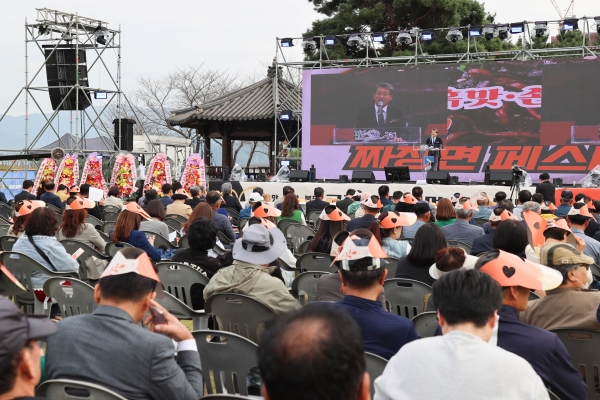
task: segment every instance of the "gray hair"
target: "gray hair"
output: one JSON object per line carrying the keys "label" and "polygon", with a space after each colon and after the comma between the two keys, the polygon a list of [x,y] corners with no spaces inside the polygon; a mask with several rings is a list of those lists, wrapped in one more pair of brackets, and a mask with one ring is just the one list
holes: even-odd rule
{"label": "gray hair", "polygon": [[231,183],[227,182],[221,186],[221,193],[224,195],[230,195],[232,192],[232,187]]}
{"label": "gray hair", "polygon": [[528,201],[524,203],[523,202],[522,209],[523,212],[528,211],[532,211],[538,214],[542,213],[541,212],[541,206],[539,203],[532,201]]}
{"label": "gray hair", "polygon": [[472,214],[472,210],[458,209],[455,210],[455,211],[457,218],[464,219],[468,219],[470,218]]}
{"label": "gray hair", "polygon": [[374,93],[375,91],[376,93],[378,88],[382,88],[387,89],[390,93],[390,95],[393,95],[394,89],[393,85],[389,83],[385,82],[381,82],[377,84],[374,89]]}
{"label": "gray hair", "polygon": [[202,193],[206,192],[206,187],[203,185],[201,185],[197,188],[199,188],[200,193]]}
{"label": "gray hair", "polygon": [[189,190],[192,197],[198,196],[198,195],[200,192],[200,188],[197,186],[191,186]]}

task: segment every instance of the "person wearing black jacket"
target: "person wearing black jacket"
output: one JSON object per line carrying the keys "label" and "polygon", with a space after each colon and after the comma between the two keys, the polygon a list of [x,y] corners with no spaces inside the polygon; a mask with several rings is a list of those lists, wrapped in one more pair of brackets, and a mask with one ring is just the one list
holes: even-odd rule
{"label": "person wearing black jacket", "polygon": [[347,213],[348,206],[354,202],[353,198],[352,198],[356,192],[354,189],[348,189],[346,193],[345,198],[337,202],[336,201],[336,205],[342,212]]}
{"label": "person wearing black jacket", "polygon": [[17,202],[25,200],[36,200],[36,196],[30,192],[34,185],[33,181],[29,180],[24,180],[22,186],[23,190],[19,193],[14,196],[15,203],[16,202]]}
{"label": "person wearing black jacket", "polygon": [[551,176],[547,173],[542,173],[539,177],[541,182],[537,185],[535,193],[540,193],[544,196],[544,201],[549,201],[555,204],[555,186],[549,181]]}
{"label": "person wearing black jacket", "polygon": [[323,201],[324,193],[324,189],[320,187],[314,188],[314,200],[306,202],[306,211],[321,211],[331,203]]}

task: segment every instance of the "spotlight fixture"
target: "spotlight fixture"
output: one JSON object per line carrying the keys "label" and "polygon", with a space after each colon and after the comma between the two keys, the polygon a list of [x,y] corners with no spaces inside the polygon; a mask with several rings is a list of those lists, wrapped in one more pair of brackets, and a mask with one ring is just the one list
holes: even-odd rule
{"label": "spotlight fixture", "polygon": [[94,92],[94,99],[96,99],[100,100],[100,99],[104,100],[108,99],[108,93],[104,91],[98,91]]}
{"label": "spotlight fixture", "polygon": [[594,17],[594,18],[596,25],[596,29],[599,35],[600,33],[600,16],[598,16]]}
{"label": "spotlight fixture", "polygon": [[547,26],[547,21],[537,21],[535,22],[534,31],[534,35],[539,38],[540,37],[548,36],[549,34],[549,30]]}
{"label": "spotlight fixture", "polygon": [[510,33],[513,34],[519,34],[524,32],[524,23],[520,22],[516,22],[518,23],[511,23],[510,26]]}
{"label": "spotlight fixture", "polygon": [[47,25],[45,24],[40,24],[37,26],[38,30],[38,34],[41,35],[48,35],[50,32]]}
{"label": "spotlight fixture", "polygon": [[561,29],[563,31],[567,31],[578,30],[578,20],[576,19],[566,19],[565,21],[564,19]]}
{"label": "spotlight fixture", "polygon": [[423,32],[422,30],[420,37],[421,41],[430,41],[434,39],[435,38],[435,34],[434,31],[430,30],[424,30]]}
{"label": "spotlight fixture", "polygon": [[454,43],[463,39],[463,35],[459,27],[452,27],[448,29],[450,30],[446,36],[446,39],[451,42]]}
{"label": "spotlight fixture", "polygon": [[[498,37],[498,33],[496,29],[496,25],[494,24],[486,24],[483,29],[482,33],[486,40],[490,40],[494,38],[494,37]],[[473,36],[475,35],[470,35]]]}
{"label": "spotlight fixture", "polygon": [[292,38],[284,38],[280,40],[281,46],[282,47],[292,47],[294,46]]}
{"label": "spotlight fixture", "polygon": [[365,43],[361,35],[362,34],[353,34],[348,38],[347,45],[354,49],[357,49],[362,47],[366,44]]}
{"label": "spotlight fixture", "polygon": [[482,35],[482,28],[479,26],[471,26],[469,29],[469,36],[472,37],[477,37]]}
{"label": "spotlight fixture", "polygon": [[282,110],[280,113],[279,117],[281,121],[290,121],[292,118],[293,112],[290,110]]}
{"label": "spotlight fixture", "polygon": [[509,24],[500,24],[496,26],[497,32],[497,36],[502,40],[506,40],[510,38],[511,36],[511,31],[508,25]]}
{"label": "spotlight fixture", "polygon": [[105,46],[109,38],[108,37],[107,29],[100,25],[95,29],[94,34],[94,36],[96,40],[96,43],[100,44]]}
{"label": "spotlight fixture", "polygon": [[386,34],[384,33],[373,33],[371,36],[374,43],[380,43],[382,44],[386,42]]}
{"label": "spotlight fixture", "polygon": [[404,45],[408,45],[412,43],[412,37],[408,30],[401,30],[397,36],[396,40],[398,44]]}
{"label": "spotlight fixture", "polygon": [[337,40],[335,36],[326,36],[324,40],[324,44],[327,46],[332,46],[336,44],[337,42]]}
{"label": "spotlight fixture", "polygon": [[317,40],[320,38],[312,37],[307,37],[303,38],[302,46],[303,48],[306,53],[311,53],[315,51],[318,47],[318,45]]}

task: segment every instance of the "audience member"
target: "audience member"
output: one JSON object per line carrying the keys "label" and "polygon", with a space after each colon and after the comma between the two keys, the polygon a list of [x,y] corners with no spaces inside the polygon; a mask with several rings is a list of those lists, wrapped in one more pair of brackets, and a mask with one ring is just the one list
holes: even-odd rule
{"label": "audience member", "polygon": [[172,197],[173,193],[174,193],[172,184],[166,183],[164,184],[163,184],[161,189],[163,194],[161,198],[160,199],[161,202],[165,208],[165,210],[167,206],[173,202]]}
{"label": "audience member", "polygon": [[474,219],[489,219],[490,216],[493,209],[490,204],[490,200],[489,195],[485,192],[480,192],[477,196],[476,201],[478,210],[475,210],[472,217]]}
{"label": "audience member", "polygon": [[343,212],[347,214],[348,206],[353,203],[353,196],[355,195],[356,191],[353,189],[348,189],[344,198],[345,199],[339,200],[341,201],[336,202],[336,206]]}
{"label": "audience member", "polygon": [[221,187],[221,191],[224,203],[225,204],[221,204],[221,207],[226,206],[236,210],[238,212],[242,210],[242,207],[237,197],[232,195],[233,191],[231,182],[225,182]]}
{"label": "audience member", "polygon": [[215,258],[208,256],[209,250],[213,249],[216,243],[218,228],[214,222],[206,218],[198,218],[190,225],[188,234],[189,248],[182,248],[177,251],[171,260],[174,262],[182,262],[194,266],[210,279],[221,267],[221,263]]}
{"label": "audience member", "polygon": [[[248,220],[243,230],[254,224],[259,224],[267,228],[268,230],[276,228],[277,215],[280,211],[266,204],[255,203],[255,206],[261,206],[256,208],[255,215]],[[296,269],[296,259],[291,251],[287,247],[284,252],[279,256],[278,260],[271,262],[269,266],[278,267],[283,263],[292,269]],[[271,273],[271,275],[281,279],[285,283],[287,287],[291,287],[291,274],[282,272],[280,268],[276,268]],[[231,261],[226,264],[222,263],[223,266],[232,265],[233,259]]]}
{"label": "audience member", "polygon": [[389,212],[390,211],[394,211],[397,205],[403,197],[403,192],[399,191],[394,191],[392,195],[392,199],[390,203],[386,205],[382,208],[382,212],[385,211]]}
{"label": "audience member", "polygon": [[456,203],[455,210],[456,219],[454,223],[442,227],[442,228],[447,240],[459,241],[468,245],[472,246],[475,239],[485,235],[484,230],[480,227],[474,225],[470,225],[469,221],[472,217],[474,209],[469,198],[463,197]]}
{"label": "audience member", "polygon": [[22,184],[22,191],[14,196],[15,203],[16,202],[17,202],[25,200],[36,200],[36,198],[35,194],[31,193],[33,189],[34,183],[33,181],[29,180],[24,180]]}
{"label": "audience member", "polygon": [[218,212],[222,201],[222,198],[219,192],[215,191],[210,191],[206,197],[206,201],[212,209],[213,216],[213,220],[219,229],[227,238],[233,242],[236,238],[236,236],[230,221],[226,216],[224,216]]}
{"label": "audience member", "polygon": [[419,201],[423,200],[423,191],[422,187],[418,186],[414,186],[411,191],[412,195]]}
{"label": "audience member", "polygon": [[47,319],[37,318],[23,314],[12,301],[0,295],[0,399],[7,400],[29,400],[42,399],[35,396],[35,390],[42,376],[41,363],[42,352],[36,339],[42,339],[56,334],[58,329],[55,323]]}
{"label": "audience member", "polygon": [[429,273],[430,266],[434,263],[436,253],[441,249],[447,247],[446,239],[442,230],[438,225],[432,223],[428,223],[419,228],[416,234],[409,253],[405,256],[399,259],[395,275],[395,278],[405,278],[419,281],[429,285],[433,284],[433,279]]}
{"label": "audience member", "polygon": [[166,223],[164,222],[166,218],[166,214],[165,209],[160,200],[156,199],[151,201],[146,205],[145,210],[152,219],[150,220],[142,220],[140,224],[140,230],[144,232],[148,232],[160,235],[167,240],[169,237],[169,229]]}
{"label": "audience member", "polygon": [[[561,274],[557,271],[544,266],[525,261],[518,257],[500,250],[494,250],[483,254],[478,260],[476,268],[492,277],[502,288],[503,297],[502,306],[499,315],[497,335],[492,335],[489,343],[515,354],[527,360],[549,389],[561,399],[587,399],[587,387],[580,373],[573,367],[569,354],[557,335],[540,328],[528,325],[519,320],[519,313],[527,309],[530,290],[552,290],[559,286],[562,280]],[[511,273],[507,274],[509,268]]]}
{"label": "audience member", "polygon": [[522,222],[514,219],[506,219],[508,220],[501,221],[497,228],[494,230],[492,243],[494,248],[500,250],[516,255],[522,258],[525,258],[525,250],[529,243],[526,227]]}
{"label": "audience member", "polygon": [[[117,253],[94,288],[94,298],[99,307],[91,313],[66,318],[59,323],[59,333],[48,340],[46,366],[49,379],[68,379],[84,381],[101,385],[129,399],[197,399],[203,395],[203,385],[200,359],[194,338],[186,326],[154,300],[155,296],[162,294],[160,280],[148,256],[140,249],[126,248]],[[140,326],[144,316],[150,309],[150,314],[142,324],[146,325],[152,322],[152,331]],[[177,342],[177,356],[175,359],[173,341]],[[164,322],[154,320],[159,313]]]}
{"label": "audience member", "polygon": [[290,186],[284,186],[283,189],[283,196],[278,198],[274,201],[273,206],[278,209],[281,210],[282,206],[282,204],[286,195],[291,193],[293,194],[295,193],[294,189]]}
{"label": "audience member", "polygon": [[318,229],[314,237],[310,241],[310,245],[309,243],[307,252],[316,252],[330,254],[334,236],[339,232],[344,230],[344,221],[348,221],[351,219],[334,205],[329,205],[324,208],[319,217],[320,221]]}
{"label": "audience member", "polygon": [[263,188],[259,187],[254,187],[253,192],[254,193],[258,193],[262,196],[264,196],[264,192]]}
{"label": "audience member", "polygon": [[494,233],[501,221],[505,220],[512,219],[512,213],[509,212],[501,207],[495,207],[489,217],[489,227],[491,228],[491,232],[477,238],[473,241],[472,249],[470,254],[475,256],[487,251],[493,250],[494,248],[493,241]]}
{"label": "audience member", "polygon": [[356,214],[358,210],[362,210],[362,202],[371,196],[372,195],[368,192],[361,192],[359,189],[356,194],[353,197],[353,203],[351,203],[348,207],[347,211],[347,215],[354,214],[356,217]]}
{"label": "audience member", "polygon": [[550,181],[550,175],[547,173],[543,173],[539,175],[540,183],[536,188],[536,193],[542,194],[544,201],[546,201],[554,203],[555,199],[555,187]]}
{"label": "audience member", "polygon": [[56,190],[56,195],[60,198],[61,202],[65,202],[67,198],[71,197],[70,196],[69,188],[65,185],[63,184],[59,184]]}
{"label": "audience member", "polygon": [[405,193],[402,197],[400,201],[396,204],[394,211],[398,212],[413,213],[414,213],[414,207],[418,202],[418,200],[410,193]]}
{"label": "audience member", "polygon": [[544,198],[542,194],[540,193],[534,193],[532,196],[532,201],[533,201],[541,205],[543,202],[544,204]]}
{"label": "audience member", "polygon": [[192,210],[191,206],[184,203],[188,199],[188,195],[182,189],[178,189],[180,190],[174,194],[173,194],[172,198],[173,202],[166,207],[166,215],[178,215],[183,217],[187,219],[191,216]]}
{"label": "audience member", "polygon": [[185,201],[185,204],[191,206],[192,210],[200,203],[204,201],[205,201],[205,191],[204,186],[193,186],[189,188],[189,189],[191,197]]}
{"label": "audience member", "polygon": [[548,330],[560,328],[572,328],[579,329],[600,330],[600,291],[587,289],[593,280],[589,269],[594,260],[590,257],[581,253],[570,245],[559,243],[542,246],[540,253],[540,260],[542,264],[557,270],[562,274],[562,283],[557,289],[547,291],[545,297],[529,302],[529,308],[521,314],[520,318],[522,322]]}
{"label": "audience member", "polygon": [[[501,200],[496,206],[496,208],[501,208],[504,210],[508,211],[508,216],[512,219],[518,220],[518,218],[513,214],[514,206],[510,200]],[[489,234],[493,233],[494,231],[490,226],[489,222],[487,222],[481,227],[483,228],[486,235]]]}
{"label": "audience member", "polygon": [[541,215],[541,206],[539,203],[532,201],[527,201],[521,205],[521,211],[519,215],[522,221],[524,218],[524,213],[528,211],[531,211],[539,215]]}
{"label": "audience member", "polygon": [[456,213],[453,205],[450,199],[444,198],[439,200],[437,205],[436,218],[435,224],[441,227],[452,224],[456,221]]}
{"label": "audience member", "polygon": [[12,219],[13,223],[10,227],[8,233],[9,236],[21,237],[25,230],[25,226],[28,219],[33,211],[38,208],[44,208],[46,204],[42,201],[38,200],[22,200],[15,203],[15,214]]}
{"label": "audience member", "polygon": [[210,205],[206,202],[202,202],[197,205],[194,209],[190,217],[187,222],[183,224],[181,230],[181,234],[184,235],[188,232],[191,225],[196,219],[201,218],[205,218],[213,222],[213,210]]}
{"label": "audience member", "polygon": [[380,185],[378,189],[378,193],[380,200],[384,207],[385,206],[390,205],[392,202],[389,197],[390,189],[388,185]]}
{"label": "audience member", "polygon": [[144,232],[140,231],[140,225],[143,218],[147,220],[152,220],[150,216],[136,203],[130,202],[119,214],[114,231],[110,233],[111,240],[115,243],[120,242],[124,242],[141,249],[145,251],[152,260],[157,261],[161,261],[161,255],[158,250],[154,248],[154,236],[147,236]]}
{"label": "audience member", "polygon": [[398,213],[391,211],[393,212],[382,212],[378,217],[381,233],[381,245],[387,255],[393,258],[398,259],[407,255],[411,247],[407,241],[403,240],[399,240],[402,235],[403,227],[409,226],[415,223],[416,219],[415,214],[402,213]]}
{"label": "audience member", "polygon": [[314,200],[306,202],[306,212],[313,211],[321,211],[331,203],[323,200],[325,195],[324,189],[320,187],[316,187],[314,190]]}
{"label": "audience member", "polygon": [[353,239],[352,237],[346,239],[340,252],[334,260],[341,274],[342,284],[341,288],[345,296],[338,304],[346,309],[358,324],[361,329],[365,350],[378,355],[389,360],[399,349],[407,343],[417,339],[417,335],[413,323],[406,318],[383,310],[377,299],[382,290],[388,272],[385,267],[387,255],[374,237]]}
{"label": "audience member", "polygon": [[[459,269],[465,270],[474,268],[478,258],[474,256],[468,255],[466,253],[463,249],[456,247],[448,247],[439,250],[436,254],[434,261],[436,262],[430,267],[429,272],[430,276],[435,280],[446,274]],[[428,304],[428,312],[429,310],[429,304],[433,302],[429,301]]]}
{"label": "audience member", "polygon": [[506,200],[507,196],[506,192],[502,191],[497,191],[494,197],[494,202],[497,204],[505,200]]}
{"label": "audience member", "polygon": [[116,186],[112,186],[108,191],[108,196],[104,201],[104,207],[109,206],[119,208],[117,209],[122,209],[124,206],[123,202],[120,198],[120,192],[118,187]]}
{"label": "audience member", "polygon": [[431,213],[429,205],[426,203],[417,203],[414,207],[414,214],[416,215],[417,219],[415,223],[411,225],[407,226],[403,228],[403,238],[408,239],[413,239],[418,229],[425,224],[430,220]]}
{"label": "audience member", "polygon": [[44,179],[42,179],[38,187],[34,190],[36,190],[36,199],[39,200],[40,200],[41,195],[45,193],[45,189],[44,187],[46,183],[53,182],[52,180]]}
{"label": "audience member", "polygon": [[283,220],[293,220],[306,225],[304,215],[300,209],[299,201],[295,193],[291,193],[286,195],[281,207],[281,214],[278,218],[278,221]]}
{"label": "audience member", "polygon": [[204,290],[204,300],[216,293],[239,293],[252,297],[262,302],[279,314],[287,312],[300,307],[298,303],[290,293],[284,283],[279,279],[270,275],[275,268],[268,266],[287,250],[287,242],[282,232],[276,228],[268,229],[261,225],[255,224],[245,229],[242,237],[236,241],[232,253],[234,261],[232,265],[218,270]]}
{"label": "audience member", "polygon": [[[160,198],[157,191],[154,189],[150,189],[146,191],[141,204],[142,208],[146,209],[147,205],[148,204],[152,201],[157,200],[160,202]],[[163,206],[163,210],[165,208],[164,204]],[[161,205],[163,204],[161,201]]]}
{"label": "audience member", "polygon": [[560,204],[554,212],[554,216],[555,215],[559,217],[564,217],[568,214],[571,209],[571,205],[573,202],[573,192],[569,190],[565,190],[561,192]]}
{"label": "audience member", "polygon": [[584,231],[587,227],[591,218],[591,216],[586,205],[582,203],[575,203],[571,208],[566,218],[572,233],[584,240],[586,245],[585,248],[584,253],[592,258],[597,265],[600,265],[600,242],[584,234]]}
{"label": "audience member", "polygon": [[[554,225],[547,228],[543,233],[545,240],[545,245],[555,243],[566,243],[574,245],[579,252],[584,253],[586,245],[584,240],[580,237],[574,235],[568,226],[565,219],[561,219],[554,221]],[[540,263],[539,257],[531,258],[529,254],[527,254],[527,259]]]}
{"label": "audience member", "polygon": [[278,217],[281,216],[281,211],[269,205],[265,202],[257,202],[252,206],[252,211],[254,216],[260,218],[265,219],[271,222],[276,225],[278,221]]}
{"label": "audience member", "polygon": [[250,218],[252,215],[252,205],[258,202],[262,202],[263,198],[259,193],[253,192],[249,197],[247,206],[241,210],[239,214],[239,218]]}
{"label": "audience member", "polygon": [[370,379],[366,369],[363,344],[359,328],[352,318],[337,306],[330,304],[312,304],[300,310],[272,320],[260,338],[258,352],[258,365],[261,377],[263,398],[270,400],[293,400],[316,399],[341,400],[370,400]]}
{"label": "audience member", "polygon": [[518,201],[517,205],[514,210],[514,214],[520,219],[522,219],[521,217],[522,207],[525,202],[529,202],[532,198],[532,193],[528,190],[521,190],[518,194]]}
{"label": "audience member", "polygon": [[[93,206],[87,209],[89,215],[95,216],[98,220],[102,220],[104,202],[102,199],[98,202],[89,201],[88,206]],[[79,196],[87,199],[89,196],[90,184],[82,184],[79,188],[80,191]]]}
{"label": "audience member", "polygon": [[379,239],[380,235],[378,223],[376,216],[380,211],[383,206],[378,196],[372,195],[361,202],[364,210],[364,216],[350,220],[347,224],[347,230],[351,231],[362,228],[371,230]]}
{"label": "audience member", "polygon": [[47,204],[51,204],[60,209],[61,209],[65,206],[58,196],[54,193],[55,185],[52,181],[49,181],[44,184],[44,193],[41,194],[39,200],[43,201]]}
{"label": "audience member", "polygon": [[404,346],[388,363],[382,375],[375,380],[375,399],[483,399],[492,397],[506,399],[548,399],[548,393],[542,381],[529,364],[521,357],[487,343],[491,337],[496,323],[497,313],[502,303],[502,293],[500,287],[491,277],[476,270],[458,270],[443,276],[434,283],[432,298],[438,310],[438,320],[444,335],[414,341]]}

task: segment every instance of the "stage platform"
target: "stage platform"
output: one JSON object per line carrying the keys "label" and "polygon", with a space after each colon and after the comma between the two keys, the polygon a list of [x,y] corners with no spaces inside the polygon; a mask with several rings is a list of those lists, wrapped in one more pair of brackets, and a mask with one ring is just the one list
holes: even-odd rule
{"label": "stage platform", "polygon": [[[325,191],[325,198],[343,198],[347,190],[351,188],[369,192],[377,195],[379,186],[386,184],[390,187],[390,198],[394,191],[410,192],[414,186],[422,186],[425,200],[432,202],[436,202],[443,197],[450,198],[456,193],[460,193],[462,196],[471,197],[483,191],[489,194],[492,200],[495,193],[499,191],[504,191],[510,196],[511,186],[471,185],[450,185],[428,184],[404,184],[380,182],[372,184],[366,183],[296,182],[286,183],[264,182],[231,182],[235,191],[239,193],[236,183],[239,183],[245,193],[252,192],[253,187],[261,187],[265,193],[271,195],[272,201],[283,195],[283,187],[287,185],[292,186],[295,190],[295,192],[302,200],[308,196],[312,198],[315,187],[322,187]],[[212,191],[213,190],[221,187],[213,180],[210,185]],[[535,187],[521,187],[522,190],[526,189],[535,194]],[[517,196],[516,192],[513,197]]]}

